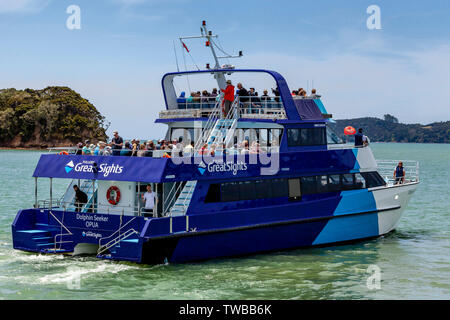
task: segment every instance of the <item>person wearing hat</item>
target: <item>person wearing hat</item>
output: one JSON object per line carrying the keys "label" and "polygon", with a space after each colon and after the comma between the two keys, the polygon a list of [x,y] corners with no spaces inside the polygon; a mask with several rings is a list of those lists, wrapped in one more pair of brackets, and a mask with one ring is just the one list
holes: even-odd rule
{"label": "person wearing hat", "polygon": [[221,90],[224,94],[224,108],[225,116],[227,115],[234,100],[234,87],[231,82],[231,80],[227,80],[226,82],[227,84],[226,88]]}
{"label": "person wearing hat", "polygon": [[123,141],[122,137],[119,136],[117,131],[114,131],[113,133],[114,137],[113,137],[111,142],[112,142],[113,155],[120,155],[120,150],[122,149],[123,145]]}

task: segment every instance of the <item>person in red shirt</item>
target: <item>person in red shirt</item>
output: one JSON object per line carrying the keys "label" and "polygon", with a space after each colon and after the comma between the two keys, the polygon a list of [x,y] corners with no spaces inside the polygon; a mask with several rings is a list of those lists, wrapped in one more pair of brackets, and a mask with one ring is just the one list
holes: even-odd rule
{"label": "person in red shirt", "polygon": [[221,89],[222,92],[224,92],[224,102],[225,112],[225,116],[227,115],[234,100],[234,87],[231,83],[231,80],[228,80],[226,81],[227,85],[225,89]]}

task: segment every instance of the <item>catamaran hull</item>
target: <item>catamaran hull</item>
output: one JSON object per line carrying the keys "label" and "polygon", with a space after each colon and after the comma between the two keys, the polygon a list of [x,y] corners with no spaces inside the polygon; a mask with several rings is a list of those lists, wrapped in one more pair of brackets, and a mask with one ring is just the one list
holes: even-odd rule
{"label": "catamaran hull", "polygon": [[[125,217],[109,216],[107,222],[103,221],[103,228],[99,230],[88,230],[76,219],[84,216],[65,213],[65,217],[56,212],[50,213],[38,210],[20,213],[13,225],[14,248],[27,251],[54,253],[66,252],[87,253],[83,248],[90,247],[90,254],[116,236],[116,231],[120,223],[128,225],[121,232],[132,229],[139,231],[111,246],[99,254],[99,258],[150,264],[179,263],[225,257],[248,255],[257,253],[335,244],[377,237],[388,233],[395,229],[412,194],[417,189],[417,182],[405,185],[375,188],[371,190],[342,192],[331,213],[319,211],[332,203],[324,206],[319,204],[308,207],[299,205],[289,212],[294,218],[275,221],[263,221],[237,225],[230,224],[224,228],[206,228],[213,221],[206,222],[199,216],[152,219]],[[62,237],[62,244],[42,246],[39,242],[49,241],[62,231],[55,224],[53,216],[63,221],[73,234]],[[34,219],[37,223],[33,226],[27,225],[19,218],[35,213]],[[38,226],[46,225],[46,235],[39,231]],[[267,214],[276,212],[281,218],[282,212],[268,209]],[[52,247],[61,250],[52,252]],[[260,216],[266,213],[261,209]]]}

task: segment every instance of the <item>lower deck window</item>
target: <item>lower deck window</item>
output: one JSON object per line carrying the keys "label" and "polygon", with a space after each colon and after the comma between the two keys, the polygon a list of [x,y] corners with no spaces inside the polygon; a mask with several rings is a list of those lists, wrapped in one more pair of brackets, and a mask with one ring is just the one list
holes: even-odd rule
{"label": "lower deck window", "polygon": [[307,195],[368,188],[384,185],[386,184],[378,172],[366,172],[364,173],[350,173],[312,176],[293,178],[287,178],[263,179],[239,181],[211,184],[205,198],[205,203],[218,202],[225,202],[262,199],[285,198],[291,201],[297,201],[301,200],[303,195]]}
{"label": "lower deck window", "polygon": [[327,144],[326,131],[326,127],[320,127],[316,128],[294,128],[288,129],[287,133],[288,147],[305,146],[314,146],[325,145]]}

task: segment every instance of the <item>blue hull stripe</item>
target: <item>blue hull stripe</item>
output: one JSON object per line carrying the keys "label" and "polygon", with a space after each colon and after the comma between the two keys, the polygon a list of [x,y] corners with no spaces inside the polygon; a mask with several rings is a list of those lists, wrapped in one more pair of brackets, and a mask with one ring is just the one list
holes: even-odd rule
{"label": "blue hull stripe", "polygon": [[378,236],[378,213],[372,213],[372,214],[353,216],[346,216],[335,219],[329,220],[327,224],[316,239],[314,240],[313,245],[325,244],[345,240],[351,240],[370,237],[374,236]]}

